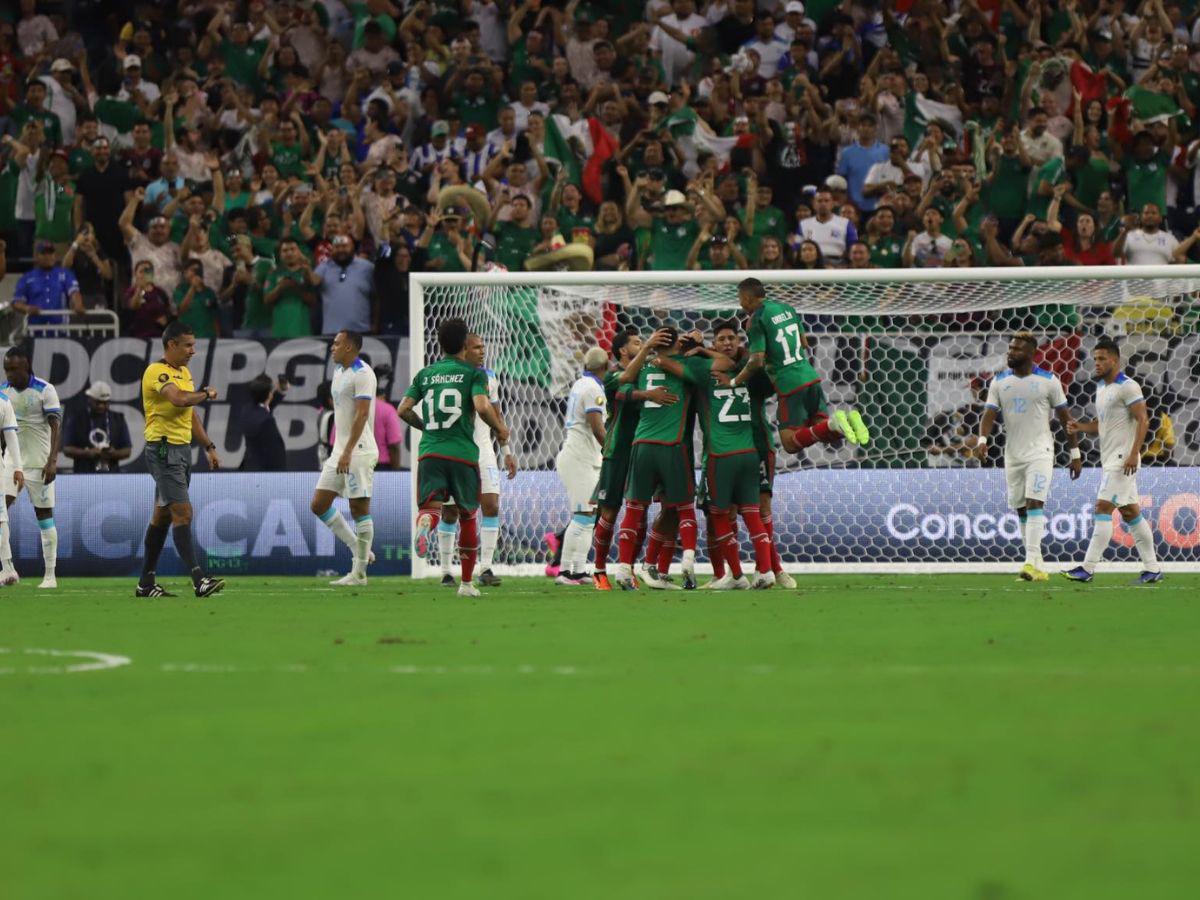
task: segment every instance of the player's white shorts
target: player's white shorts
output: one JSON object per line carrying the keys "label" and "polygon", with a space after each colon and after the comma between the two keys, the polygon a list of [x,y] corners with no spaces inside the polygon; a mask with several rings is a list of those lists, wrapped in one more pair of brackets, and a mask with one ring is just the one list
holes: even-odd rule
{"label": "player's white shorts", "polygon": [[337,473],[338,456],[331,456],[323,466],[316,486],[316,490],[333,492],[346,499],[358,499],[371,497],[375,465],[378,455],[367,453],[352,454],[348,473]]}
{"label": "player's white shorts", "polygon": [[1025,507],[1027,498],[1045,503],[1049,496],[1053,470],[1053,459],[1047,458],[1023,463],[1005,463],[1005,472],[1007,483],[1008,503],[1011,508],[1016,509]]}
{"label": "player's white shorts", "polygon": [[[56,496],[55,489],[58,480],[48,485],[44,484],[42,478],[42,467],[23,468],[24,485],[34,508],[54,508]],[[4,466],[3,477],[3,486],[5,495],[15,497],[18,493],[10,470]]]}
{"label": "player's white shorts", "polygon": [[1097,496],[1098,500],[1111,503],[1118,508],[1139,503],[1139,495],[1136,483],[1136,475],[1125,475],[1122,469],[1103,470],[1101,482]]}
{"label": "player's white shorts", "polygon": [[556,457],[556,471],[566,490],[572,512],[589,510],[593,507],[592,499],[599,477],[601,466],[592,459],[581,458],[563,448]]}
{"label": "player's white shorts", "polygon": [[490,441],[486,446],[480,446],[479,462],[480,486],[479,491],[480,495],[489,494],[500,494],[500,476],[496,453]]}

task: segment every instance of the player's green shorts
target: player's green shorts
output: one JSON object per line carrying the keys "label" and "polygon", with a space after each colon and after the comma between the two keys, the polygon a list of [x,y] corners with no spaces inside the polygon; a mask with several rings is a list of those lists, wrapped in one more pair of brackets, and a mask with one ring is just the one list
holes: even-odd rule
{"label": "player's green shorts", "polygon": [[640,443],[634,445],[625,492],[625,499],[650,503],[656,501],[668,504],[692,503],[694,497],[694,473],[692,459],[687,448],[679,444],[671,445]]}
{"label": "player's green shorts", "polygon": [[778,398],[778,422],[781,427],[795,428],[807,424],[818,416],[825,417],[827,413],[827,405],[819,380],[799,388],[788,394]]}
{"label": "player's green shorts", "polygon": [[624,496],[629,463],[632,453],[628,451],[603,459],[599,477],[591,500],[599,506],[620,507]]}
{"label": "player's green shorts", "polygon": [[757,454],[752,451],[721,456],[711,456],[708,460],[705,472],[705,479],[708,504],[711,508],[723,510],[742,505],[759,505],[759,468]]}
{"label": "player's green shorts", "polygon": [[773,483],[775,475],[776,456],[773,450],[764,451],[760,450],[757,453],[759,488],[759,494],[773,494]]}
{"label": "player's green shorts", "polygon": [[426,456],[418,460],[418,499],[420,507],[432,500],[445,501],[452,497],[455,505],[465,511],[476,510],[479,505],[480,477],[478,466],[465,461],[435,456]]}

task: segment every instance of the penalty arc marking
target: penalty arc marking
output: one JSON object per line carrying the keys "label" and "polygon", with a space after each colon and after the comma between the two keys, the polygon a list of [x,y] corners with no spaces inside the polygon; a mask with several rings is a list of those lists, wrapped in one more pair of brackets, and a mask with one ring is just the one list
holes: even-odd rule
{"label": "penalty arc marking", "polygon": [[98,671],[118,668],[132,664],[131,658],[122,655],[80,650],[62,650],[38,648],[0,648],[0,656],[14,657],[18,656],[47,657],[62,659],[77,659],[82,661],[67,664],[41,665],[30,664],[22,668],[10,665],[0,665],[0,675],[15,674],[69,674]]}

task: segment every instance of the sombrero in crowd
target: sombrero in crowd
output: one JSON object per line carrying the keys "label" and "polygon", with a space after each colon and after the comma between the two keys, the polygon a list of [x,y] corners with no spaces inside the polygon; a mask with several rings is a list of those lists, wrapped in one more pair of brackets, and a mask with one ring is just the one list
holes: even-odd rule
{"label": "sombrero in crowd", "polygon": [[525,268],[530,271],[562,270],[573,271],[588,271],[593,268],[594,256],[592,247],[585,243],[580,242],[566,243],[560,235],[556,234],[551,241],[552,250],[528,257],[525,262]]}
{"label": "sombrero in crowd", "polygon": [[491,216],[491,209],[486,196],[480,191],[468,185],[456,185],[443,188],[438,195],[437,206],[439,213],[451,207],[464,206],[469,208],[475,221],[480,228],[486,228]]}

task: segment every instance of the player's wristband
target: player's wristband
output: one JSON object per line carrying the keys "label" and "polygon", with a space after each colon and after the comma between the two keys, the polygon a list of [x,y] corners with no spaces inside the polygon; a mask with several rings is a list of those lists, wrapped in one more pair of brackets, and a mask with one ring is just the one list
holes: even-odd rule
{"label": "player's wristband", "polygon": [[209,443],[205,448],[206,451],[211,451],[215,450],[215,443]]}
{"label": "player's wristband", "polygon": [[988,438],[982,435],[977,437],[977,447],[986,447],[988,443]]}
{"label": "player's wristband", "polygon": [[507,454],[509,451],[508,444],[499,444],[499,449],[502,454]]}
{"label": "player's wristband", "polygon": [[1077,461],[1082,459],[1081,450],[1077,447],[1075,447],[1070,449],[1070,457],[1072,461]]}

